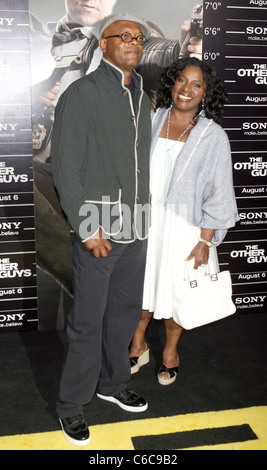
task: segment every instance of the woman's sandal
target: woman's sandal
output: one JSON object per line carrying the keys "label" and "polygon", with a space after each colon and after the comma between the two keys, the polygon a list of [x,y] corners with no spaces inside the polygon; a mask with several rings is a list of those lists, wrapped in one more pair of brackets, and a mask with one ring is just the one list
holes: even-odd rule
{"label": "woman's sandal", "polygon": [[145,352],[138,357],[132,357],[130,358],[131,374],[137,373],[141,367],[148,363],[149,363],[149,350],[148,348]]}
{"label": "woman's sandal", "polygon": [[[162,364],[159,370],[158,375],[158,382],[162,385],[168,385],[174,382],[176,379],[178,372],[178,367],[168,368]],[[164,378],[166,373],[170,374],[169,375],[169,378]]]}

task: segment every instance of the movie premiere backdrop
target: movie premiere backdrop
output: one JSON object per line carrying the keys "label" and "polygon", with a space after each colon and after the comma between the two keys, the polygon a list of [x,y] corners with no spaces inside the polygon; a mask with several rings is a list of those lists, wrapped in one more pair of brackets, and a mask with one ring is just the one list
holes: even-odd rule
{"label": "movie premiere backdrop", "polygon": [[[71,249],[68,229],[53,187],[50,165],[50,138],[53,125],[53,104],[45,97],[51,91],[50,99],[56,104],[55,87],[65,79],[67,70],[78,78],[85,68],[84,57],[88,61],[92,59],[95,50],[90,50],[88,38],[53,34],[59,21],[65,14],[65,0],[0,0],[0,36],[1,40],[0,91],[0,332],[38,329],[38,270],[42,270],[68,293],[72,295],[71,262]],[[160,0],[137,0],[133,2],[126,0],[105,0],[113,8],[113,12],[128,12],[148,20],[151,24],[154,35],[172,41],[175,58],[182,54],[179,39],[183,22],[190,18],[192,22],[191,35],[201,35],[203,43],[203,58],[218,70],[227,88],[229,100],[225,108],[224,128],[230,139],[232,154],[234,183],[240,219],[235,228],[231,229],[218,249],[220,267],[231,271],[233,286],[233,297],[238,313],[255,312],[266,312],[267,208],[267,111],[267,0],[223,0],[219,1],[169,0],[163,4]],[[55,53],[57,46],[64,51],[61,55]],[[78,52],[72,45],[78,43]],[[86,50],[86,54],[79,53]]]}

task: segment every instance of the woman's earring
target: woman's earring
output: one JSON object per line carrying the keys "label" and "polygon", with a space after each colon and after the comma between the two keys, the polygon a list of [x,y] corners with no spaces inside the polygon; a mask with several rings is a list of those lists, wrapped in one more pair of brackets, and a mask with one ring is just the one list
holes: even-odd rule
{"label": "woman's earring", "polygon": [[199,116],[202,115],[205,110],[205,102],[203,97],[202,102],[202,108],[199,113]]}

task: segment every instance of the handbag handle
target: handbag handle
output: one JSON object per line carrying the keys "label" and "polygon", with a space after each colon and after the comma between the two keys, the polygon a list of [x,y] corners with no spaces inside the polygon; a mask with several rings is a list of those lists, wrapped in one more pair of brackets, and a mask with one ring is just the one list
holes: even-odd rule
{"label": "handbag handle", "polygon": [[[198,271],[193,268],[194,263],[194,259],[187,262],[186,263],[184,271],[184,280],[188,282],[197,282],[197,278],[195,276],[195,272]],[[208,263],[209,264],[205,265],[205,269],[204,276],[212,276],[213,280],[217,280],[217,274],[215,270],[213,262],[209,259]]]}

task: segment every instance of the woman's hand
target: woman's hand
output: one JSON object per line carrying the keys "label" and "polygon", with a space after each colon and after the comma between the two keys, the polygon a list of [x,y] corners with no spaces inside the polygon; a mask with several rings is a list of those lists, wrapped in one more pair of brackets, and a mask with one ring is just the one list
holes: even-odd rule
{"label": "woman's hand", "polygon": [[209,259],[209,247],[205,244],[202,242],[198,242],[198,243],[193,249],[190,254],[185,260],[185,261],[189,261],[193,259],[194,258],[195,260],[194,265],[194,269],[196,269],[203,264],[207,264]]}
{"label": "woman's hand", "polygon": [[[197,269],[199,266],[207,264],[209,259],[209,247],[205,242],[201,241],[199,241],[195,247],[193,249],[190,254],[185,260],[185,261],[189,261],[194,258],[195,258],[194,269]],[[214,235],[215,231],[214,229],[206,229],[202,228],[201,231],[200,237],[208,242],[210,242],[212,239]]]}

